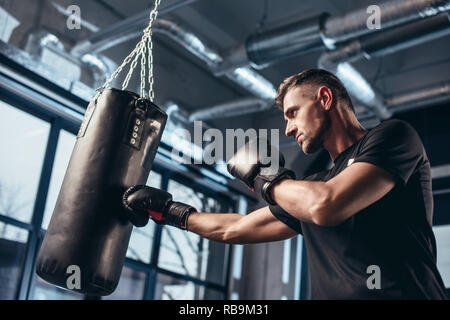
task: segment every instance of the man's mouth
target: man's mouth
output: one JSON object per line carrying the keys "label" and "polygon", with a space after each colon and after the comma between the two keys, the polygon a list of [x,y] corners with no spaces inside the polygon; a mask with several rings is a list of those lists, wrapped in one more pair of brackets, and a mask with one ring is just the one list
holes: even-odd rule
{"label": "man's mouth", "polygon": [[299,134],[296,138],[297,143],[300,145],[302,144],[302,142],[301,138],[302,134]]}

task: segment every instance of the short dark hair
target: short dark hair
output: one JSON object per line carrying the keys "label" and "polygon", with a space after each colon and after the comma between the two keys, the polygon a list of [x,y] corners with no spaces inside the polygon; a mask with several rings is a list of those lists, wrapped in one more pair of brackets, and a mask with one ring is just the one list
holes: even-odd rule
{"label": "short dark hair", "polygon": [[286,78],[280,85],[275,99],[276,103],[281,110],[283,110],[283,104],[284,98],[288,90],[299,85],[308,84],[312,85],[316,87],[324,85],[330,89],[334,97],[343,102],[343,106],[348,108],[352,111],[355,112],[351,99],[346,89],[340,80],[332,73],[322,69],[309,69]]}

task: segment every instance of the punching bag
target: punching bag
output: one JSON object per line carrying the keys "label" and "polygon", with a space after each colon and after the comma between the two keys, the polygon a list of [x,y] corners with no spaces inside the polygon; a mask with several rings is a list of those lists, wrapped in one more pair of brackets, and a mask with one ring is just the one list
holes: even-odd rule
{"label": "punching bag", "polygon": [[[49,226],[45,236],[38,256],[36,270],[39,276],[52,284],[91,295],[108,295],[114,291],[118,283],[129,241],[133,225],[124,218],[121,200],[123,192],[130,186],[138,184],[146,184],[167,117],[165,113],[150,101],[130,92],[112,89],[106,89],[97,100],[90,103],[79,131],[77,138]],[[80,276],[80,284],[76,287],[76,280],[77,271]]]}
{"label": "punching bag", "polygon": [[[124,191],[133,185],[146,184],[167,119],[166,113],[153,103],[153,77],[151,61],[149,58],[149,78],[150,82],[149,99],[145,95],[145,63],[146,43],[151,56],[151,25],[157,14],[158,0],[150,15],[150,22],[141,40],[133,51],[103,86],[98,94],[89,104],[82,122],[57,201],[36,262],[36,272],[44,280],[59,287],[90,295],[101,296],[111,294],[118,284],[133,226],[126,218],[121,202]],[[141,96],[125,90],[137,60],[141,54]],[[121,90],[106,88],[134,55],[134,60]]]}

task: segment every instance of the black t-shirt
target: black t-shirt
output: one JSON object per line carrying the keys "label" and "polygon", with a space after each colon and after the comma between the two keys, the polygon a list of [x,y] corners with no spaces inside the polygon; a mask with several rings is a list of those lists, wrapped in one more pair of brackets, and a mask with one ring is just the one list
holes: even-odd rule
{"label": "black t-shirt", "polygon": [[269,206],[273,215],[299,233],[303,234],[307,252],[311,281],[312,299],[446,299],[445,287],[436,266],[436,243],[432,228],[433,205],[430,164],[419,135],[408,123],[400,120],[387,120],[371,130],[361,139],[338,155],[331,169],[305,177],[300,180],[319,181],[328,181],[337,175],[349,165],[356,162],[367,162],[378,166],[392,173],[397,180],[395,187],[382,198],[336,226],[326,227],[300,221],[278,206]]}

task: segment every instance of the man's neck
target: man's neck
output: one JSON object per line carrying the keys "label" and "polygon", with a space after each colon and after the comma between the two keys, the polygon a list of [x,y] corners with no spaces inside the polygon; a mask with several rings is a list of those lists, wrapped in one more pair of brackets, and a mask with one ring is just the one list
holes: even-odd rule
{"label": "man's neck", "polygon": [[343,118],[339,118],[338,121],[332,121],[332,125],[330,128],[329,133],[325,139],[324,144],[325,149],[328,151],[333,161],[338,157],[338,155],[358,141],[368,132],[357,120],[352,121],[350,120],[345,121]]}

